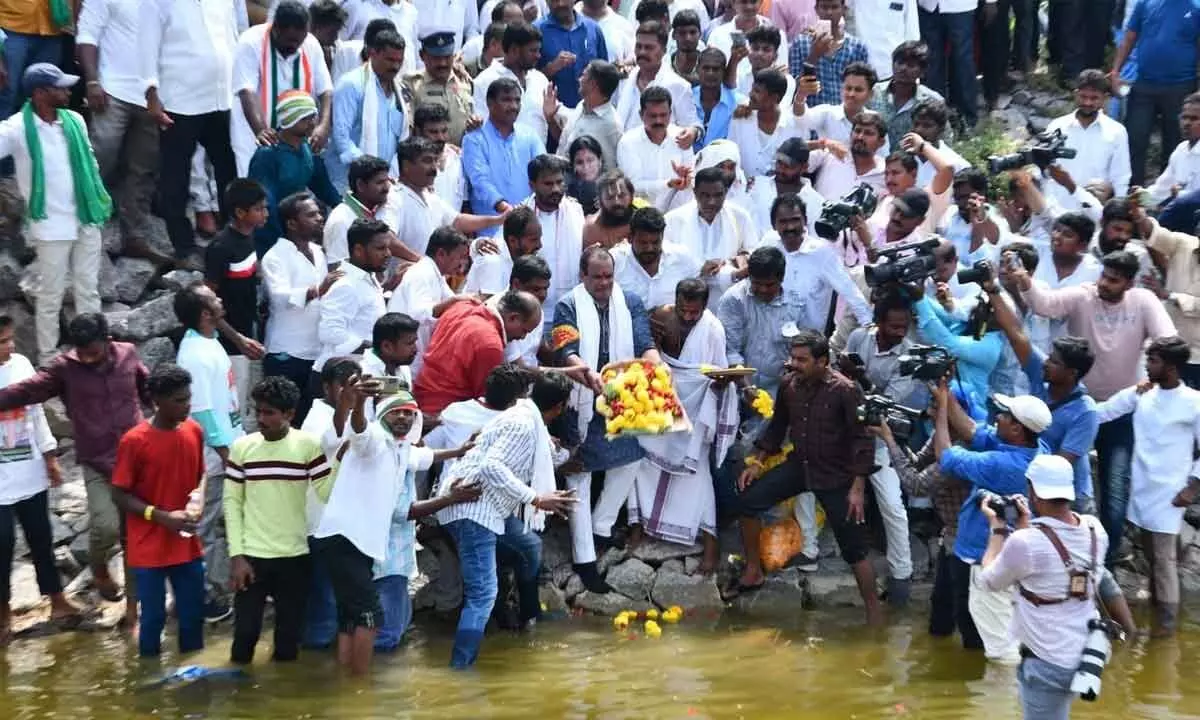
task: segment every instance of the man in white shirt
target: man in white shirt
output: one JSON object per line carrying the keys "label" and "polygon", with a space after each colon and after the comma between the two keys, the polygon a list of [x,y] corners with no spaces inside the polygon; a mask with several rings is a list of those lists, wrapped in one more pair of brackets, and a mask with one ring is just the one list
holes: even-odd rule
{"label": "man in white shirt", "polygon": [[785,74],[775,69],[766,69],[756,74],[750,93],[750,114],[746,117],[736,118],[731,122],[728,139],[739,147],[744,170],[748,176],[764,175],[772,166],[779,147],[790,138],[806,135],[806,123],[792,113],[781,110],[781,103],[788,87]]}
{"label": "man in white shirt", "polygon": [[886,191],[885,174],[885,161],[877,154],[887,141],[887,128],[882,116],[875,111],[864,110],[854,115],[848,156],[839,157],[837,153],[845,151],[827,143],[824,148],[810,159],[810,168],[818,172],[815,184],[818,193],[829,199],[842,197],[854,188],[862,184],[867,184],[880,196]]}
{"label": "man in white shirt", "polygon": [[412,42],[418,37],[424,37],[435,32],[453,32],[455,36],[454,48],[456,52],[461,50],[465,41],[480,34],[478,9],[472,0],[411,0],[417,11],[417,34],[408,41]]}
{"label": "man in white shirt", "polygon": [[869,62],[881,78],[892,75],[892,53],[902,42],[919,40],[921,35],[918,17],[918,0],[850,0],[854,18],[854,35],[867,46]]}
{"label": "man in white shirt", "polygon": [[585,217],[579,202],[565,195],[566,175],[569,165],[566,160],[554,155],[543,154],[535,158],[528,166],[529,183],[533,193],[523,204],[533,208],[541,230],[539,255],[545,259],[551,268],[553,277],[547,303],[553,307],[562,296],[577,284],[578,262],[583,250],[582,236]]}
{"label": "man in white shirt", "polygon": [[[786,51],[781,51],[781,47],[786,50],[786,43],[779,29],[772,25],[763,25],[747,33],[748,54],[746,60],[738,64],[736,91],[744,96],[749,96],[758,73],[768,69],[786,67],[788,57]],[[791,109],[795,88],[795,79],[784,72],[784,76],[787,86],[779,105],[781,112],[786,113]]]}
{"label": "man in white shirt", "polygon": [[[691,167],[694,158],[690,142],[682,147],[674,138],[680,134],[679,127],[670,123],[673,101],[671,93],[664,87],[650,86],[639,97],[642,124],[626,131],[618,144],[617,154],[618,166],[632,182],[637,193],[644,196],[651,204],[655,204],[659,197],[670,189],[683,189],[674,167]],[[692,105],[690,95],[686,101]]]}
{"label": "man in white shirt", "polygon": [[506,214],[502,228],[503,244],[495,254],[472,253],[472,264],[462,289],[464,294],[499,295],[509,288],[511,275],[515,261],[524,256],[537,254],[542,248],[542,227],[533,208],[522,204]]}
{"label": "man in white shirt", "polygon": [[665,61],[667,45],[667,28],[656,22],[648,22],[640,25],[636,33],[635,54],[638,69],[623,80],[617,91],[615,101],[619,120],[626,131],[637,127],[640,117],[640,110],[644,107],[640,101],[643,93],[651,87],[661,87],[668,91],[671,101],[671,121],[680,128],[672,132],[672,141],[682,148],[692,148],[702,127],[697,115],[690,83],[677,75]]}
{"label": "man in white shirt", "polygon": [[151,248],[142,236],[148,221],[159,165],[159,130],[154,120],[146,113],[138,49],[138,0],[88,0],[81,8],[77,25],[76,46],[80,69],[87,86],[88,106],[92,114],[90,133],[100,171],[110,189],[120,186],[120,210],[118,214],[123,242],[122,255],[149,258],[158,265],[170,260]]}
{"label": "man in white shirt", "polygon": [[[1047,132],[1061,132],[1066,138],[1066,147],[1075,150],[1076,157],[1056,160],[1078,183],[1086,183],[1099,179],[1111,183],[1115,196],[1125,196],[1128,190],[1131,172],[1128,135],[1124,126],[1104,113],[1103,108],[1108,101],[1110,83],[1102,70],[1089,69],[1081,72],[1075,84],[1075,111],[1052,121],[1047,128]],[[1062,204],[1069,202],[1070,194],[1060,184],[1052,184],[1047,191]]]}
{"label": "man in white shirt", "polygon": [[415,5],[408,0],[355,0],[346,3],[348,18],[342,33],[343,38],[349,40],[365,40],[368,25],[375,19],[388,19],[394,24],[395,30],[405,41],[400,72],[407,73],[420,69],[417,53],[418,25],[418,11]]}
{"label": "man in white shirt", "polygon": [[772,230],[771,211],[777,197],[789,194],[797,194],[803,202],[808,223],[807,230],[810,235],[815,235],[815,222],[819,217],[825,200],[813,187],[811,182],[806,177],[810,155],[807,139],[791,138],[780,145],[776,153],[772,172],[753,178],[749,196],[751,213],[756,225],[756,237],[760,238]]}
{"label": "man in white shirt", "polygon": [[1006,244],[1007,224],[999,211],[987,202],[988,178],[984,172],[975,168],[969,168],[956,174],[953,183],[953,197],[955,206],[946,210],[937,227],[938,233],[955,245],[960,263],[968,267],[983,259],[998,267],[999,245]]}
{"label": "man in white shirt", "polygon": [[296,423],[302,425],[313,399],[309,382],[312,366],[321,349],[317,328],[320,318],[320,300],[342,273],[337,271],[329,272],[321,246],[324,218],[313,195],[306,191],[283,198],[279,206],[279,217],[287,242],[276,242],[261,259],[263,286],[270,307],[265,330],[266,354],[263,359],[263,376],[283,376],[293,381],[302,392],[296,410]]}
{"label": "man in white shirt", "polygon": [[548,136],[548,116],[553,116],[553,108],[547,113],[548,97],[554,97],[549,80],[536,67],[541,52],[542,32],[528,23],[520,22],[509,25],[504,31],[503,42],[504,56],[494,61],[475,78],[473,94],[476,116],[488,118],[487,90],[495,80],[504,77],[514,79],[522,88],[520,111],[515,123],[528,129],[544,143]]}
{"label": "man in white shirt", "polygon": [[[178,259],[194,270],[202,266],[195,254],[194,228],[186,216],[193,157],[198,144],[203,146],[213,167],[218,187],[223,189],[238,176],[230,137],[234,51],[238,35],[238,23],[233,0],[178,4],[172,0],[147,0],[141,3],[138,21],[142,86],[148,112],[161,128],[160,145],[159,208]],[[222,215],[227,217],[223,193],[217,193]]]}
{"label": "man in white shirt", "polygon": [[[949,162],[955,174],[971,165],[943,139],[948,123],[948,112],[944,101],[924,100],[912,111],[913,130],[927,142],[934,146]],[[922,160],[918,169],[917,184],[924,187],[929,185],[937,171],[929,162]]]}
{"label": "man in white shirt", "polygon": [[[323,234],[323,245],[327,263],[333,268],[346,260],[350,254],[347,238],[348,228],[357,219],[376,219],[385,223],[394,233],[399,229],[399,220],[394,211],[387,203],[391,186],[388,163],[380,158],[364,155],[354,160],[350,165],[348,176],[349,191],[343,196],[343,201],[332,210],[325,224]],[[398,238],[394,238],[393,252],[406,261],[415,262],[421,257],[407,248]]]}
{"label": "man in white shirt", "polygon": [[[1049,258],[1040,255],[1038,265],[1034,273],[1034,279],[1041,282],[1045,288],[1054,290],[1097,282],[1102,272],[1102,265],[1087,249],[1096,224],[1084,214],[1071,212],[1060,215],[1054,222],[1051,237]],[[1044,335],[1045,346],[1041,349],[1048,354],[1053,340],[1068,334],[1067,319],[1051,319],[1038,316],[1033,321],[1046,324],[1047,331]]]}
{"label": "man in white shirt", "polygon": [[338,267],[342,274],[322,297],[318,327],[318,338],[321,343],[321,352],[313,365],[313,386],[318,386],[320,372],[328,358],[340,356],[358,356],[369,347],[375,322],[385,311],[385,300],[375,274],[384,270],[390,254],[389,247],[391,232],[387,225],[378,220],[357,219],[348,230],[349,258]]}
{"label": "man in white shirt", "polygon": [[400,172],[399,181],[391,186],[386,202],[387,217],[396,219],[396,234],[402,243],[416,253],[425,253],[431,234],[441,227],[450,226],[464,233],[476,233],[500,224],[504,216],[477,216],[460,213],[436,192],[435,187],[440,157],[435,143],[422,137],[412,136],[401,142],[398,149]]}
{"label": "man in white shirt", "polygon": [[[755,41],[750,37],[756,30],[776,27],[769,18],[759,14],[761,3],[751,0],[734,0],[732,4],[734,15],[729,21],[713,25],[707,37],[707,46],[719,49],[730,59],[733,55],[735,34],[742,36],[739,44],[744,47]],[[774,48],[777,54],[771,57],[768,67],[779,65],[782,58],[782,64],[786,66],[789,55],[787,39],[780,33],[779,37],[780,43]],[[742,76],[752,74],[748,57],[737,63],[736,71],[739,83]]]}
{"label": "man in white shirt", "polygon": [[1200,189],[1200,93],[1193,93],[1185,98],[1180,115],[1180,129],[1184,139],[1171,153],[1165,169],[1150,188],[1151,197],[1154,204],[1160,204],[1171,198],[1186,192]]}
{"label": "man in white shirt", "polygon": [[669,243],[683,246],[692,257],[702,263],[698,273],[710,286],[709,309],[714,311],[721,296],[745,271],[745,255],[756,243],[754,224],[746,210],[726,201],[733,175],[718,166],[702,170],[696,174],[694,190],[695,199],[666,214],[665,240]]}
{"label": "man in white shirt", "polygon": [[309,140],[314,154],[321,154],[331,131],[331,102],[333,85],[320,42],[308,32],[309,18],[307,9],[297,0],[285,0],[278,6],[272,23],[252,27],[239,38],[234,53],[234,91],[239,101],[234,109],[231,133],[239,176],[245,176],[257,146],[277,143],[276,98],[288,89],[300,89],[317,99],[319,108],[318,122]]}
{"label": "man in white shirt", "polygon": [[619,286],[637,295],[648,309],[669,305],[674,301],[676,287],[681,280],[700,277],[700,261],[682,244],[664,242],[667,221],[663,214],[653,206],[636,209],[630,222],[630,241],[614,248],[612,252],[615,265],[615,279]]}
{"label": "man in white shirt", "polygon": [[[27,233],[37,254],[37,281],[32,289],[39,364],[48,361],[56,354],[60,333],[59,316],[69,273],[73,282],[74,307],[78,313],[100,312],[99,261],[102,250],[101,229],[111,216],[111,201],[101,181],[82,117],[67,108],[71,89],[80,77],[68,75],[49,63],[35,63],[27,68],[20,82],[30,97],[21,110],[0,123],[0,158],[12,157],[15,165],[17,186],[28,211]],[[82,156],[83,167],[75,167],[75,155]]]}
{"label": "man in white shirt", "polygon": [[442,104],[426,104],[417,106],[414,112],[413,125],[413,135],[422,137],[436,144],[438,148],[437,176],[434,180],[433,188],[438,197],[453,209],[459,211],[463,208],[467,195],[466,177],[463,168],[462,151],[460,147],[450,142],[450,119],[449,110]]}
{"label": "man in white shirt", "polygon": [[611,8],[605,0],[583,0],[576,4],[576,10],[595,21],[599,25],[604,36],[610,62],[623,62],[633,58],[634,52],[635,24]]}
{"label": "man in white shirt", "polygon": [[418,334],[418,353],[413,370],[414,376],[419,372],[421,353],[428,344],[439,316],[457,296],[447,283],[447,278],[462,275],[469,257],[469,241],[463,234],[451,227],[444,226],[435,230],[429,238],[425,257],[408,268],[387,304],[388,311],[406,314],[422,325]]}

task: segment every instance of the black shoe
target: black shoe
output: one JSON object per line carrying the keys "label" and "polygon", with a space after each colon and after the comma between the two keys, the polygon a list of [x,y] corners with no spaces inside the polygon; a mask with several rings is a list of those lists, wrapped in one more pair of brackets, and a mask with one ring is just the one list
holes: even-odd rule
{"label": "black shoe", "polygon": [[588,562],[590,563],[574,564],[573,568],[580,578],[584,585],[586,590],[593,593],[600,594],[605,594],[615,591],[601,577],[598,571],[596,562]]}
{"label": "black shoe", "polygon": [[232,616],[233,610],[231,606],[219,601],[213,600],[205,603],[204,610],[204,618],[206,623],[213,624],[219,623],[227,619]]}

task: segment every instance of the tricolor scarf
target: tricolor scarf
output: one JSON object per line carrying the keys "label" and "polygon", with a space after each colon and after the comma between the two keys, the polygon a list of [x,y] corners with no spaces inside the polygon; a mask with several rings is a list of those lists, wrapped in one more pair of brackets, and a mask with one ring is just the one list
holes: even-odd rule
{"label": "tricolor scarf", "polygon": [[354,213],[357,219],[374,219],[377,209],[373,210],[369,209],[356,198],[351,191],[347,190],[344,194],[342,200]]}
{"label": "tricolor scarf", "polygon": [[[259,96],[263,118],[268,120],[268,127],[277,128],[277,100],[282,93],[278,85],[278,54],[274,50],[271,40],[271,25],[267,24],[262,43],[260,57],[260,79]],[[302,46],[293,60],[292,90],[302,90],[309,95],[313,95],[313,73],[311,63]]]}
{"label": "tricolor scarf", "polygon": [[[86,129],[81,118],[72,111],[59,108],[57,112],[57,117],[62,126],[67,149],[74,190],[78,220],[81,224],[103,226],[111,216],[112,202],[101,179],[97,163],[89,143]],[[35,114],[30,101],[26,101],[22,109],[25,137],[31,163],[31,182],[28,201],[29,218],[34,221],[46,220],[45,162]]]}

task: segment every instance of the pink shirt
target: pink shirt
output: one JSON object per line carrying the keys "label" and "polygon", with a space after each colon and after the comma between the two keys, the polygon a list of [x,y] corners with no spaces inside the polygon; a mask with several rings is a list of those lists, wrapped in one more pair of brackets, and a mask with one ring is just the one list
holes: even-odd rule
{"label": "pink shirt", "polygon": [[804,31],[812,27],[818,18],[815,12],[815,0],[772,0],[768,14],[769,19],[780,28],[789,42],[795,38]]}
{"label": "pink shirt", "polygon": [[1176,335],[1176,328],[1159,299],[1145,288],[1130,288],[1119,303],[1106,303],[1099,298],[1096,285],[1092,283],[1056,290],[1040,288],[1036,282],[1022,296],[1036,314],[1056,319],[1066,317],[1069,335],[1084,337],[1089,341],[1096,362],[1083,380],[1091,395],[1098,401],[1104,401],[1117,392],[1138,382],[1140,375],[1139,365],[1142,346],[1146,340]]}

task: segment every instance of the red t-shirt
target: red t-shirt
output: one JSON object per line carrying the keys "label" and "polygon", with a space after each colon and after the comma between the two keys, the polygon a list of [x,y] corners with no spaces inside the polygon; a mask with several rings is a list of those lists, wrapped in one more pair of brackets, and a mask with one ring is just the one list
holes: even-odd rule
{"label": "red t-shirt", "polygon": [[[173,430],[160,430],[146,420],[130,430],[119,441],[112,484],[160,510],[168,511],[185,510],[191,490],[197,488],[204,473],[203,448],[203,431],[200,425],[190,418]],[[171,566],[189,562],[202,556],[202,547],[197,537],[184,537],[160,524],[146,520],[140,515],[126,513],[127,557],[130,566],[146,568]]]}
{"label": "red t-shirt", "polygon": [[414,394],[423,413],[439,413],[451,403],[481,397],[484,393],[486,379],[491,370],[504,362],[504,342],[501,321],[495,312],[481,303],[462,301],[451,305],[439,319],[436,328],[424,355],[422,368],[414,384]]}

